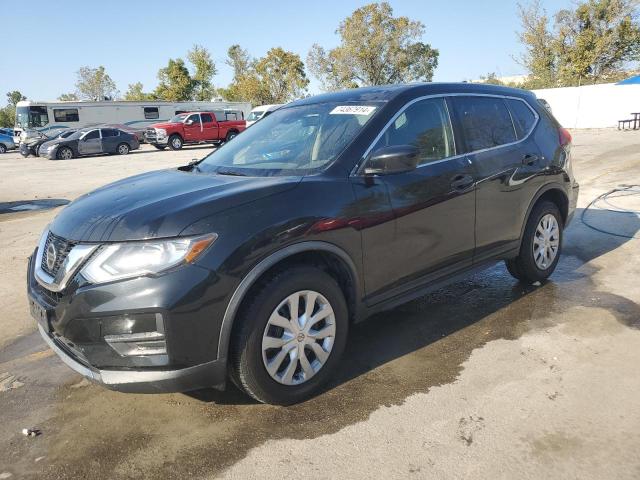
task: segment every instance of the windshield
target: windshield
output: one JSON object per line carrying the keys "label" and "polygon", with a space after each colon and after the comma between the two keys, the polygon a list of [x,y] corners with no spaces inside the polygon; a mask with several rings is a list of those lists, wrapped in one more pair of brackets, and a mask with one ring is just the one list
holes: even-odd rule
{"label": "windshield", "polygon": [[336,158],[359,133],[378,108],[374,105],[367,105],[327,103],[320,103],[279,109],[265,118],[208,156],[197,166],[200,171],[232,174],[265,176],[274,175],[299,175],[325,167]]}
{"label": "windshield", "polygon": [[261,118],[265,111],[261,110],[262,111],[254,111],[250,112],[250,113],[246,119],[248,121],[256,121]]}
{"label": "windshield", "polygon": [[183,122],[188,115],[189,114],[180,114],[176,115],[170,119],[170,123],[179,123]]}
{"label": "windshield", "polygon": [[49,122],[47,111],[46,107],[33,106],[27,107],[16,107],[16,126],[23,128],[33,128],[42,127],[48,124]]}

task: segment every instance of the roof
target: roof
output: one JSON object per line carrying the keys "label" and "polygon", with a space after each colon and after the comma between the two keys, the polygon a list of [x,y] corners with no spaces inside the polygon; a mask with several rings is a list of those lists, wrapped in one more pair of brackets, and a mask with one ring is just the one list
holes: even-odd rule
{"label": "roof", "polygon": [[409,94],[422,96],[444,94],[475,93],[521,96],[532,96],[531,92],[520,89],[486,84],[464,83],[422,83],[387,85],[357,88],[322,94],[306,98],[286,105],[286,107],[293,105],[301,105],[330,102],[387,102],[403,94]]}
{"label": "roof", "polygon": [[636,84],[640,84],[640,75],[636,75],[638,76],[633,76],[619,82],[615,85],[623,85]]}

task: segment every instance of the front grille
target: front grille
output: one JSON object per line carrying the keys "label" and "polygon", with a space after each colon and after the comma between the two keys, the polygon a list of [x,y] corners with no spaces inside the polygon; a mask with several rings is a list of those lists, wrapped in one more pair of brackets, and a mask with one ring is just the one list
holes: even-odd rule
{"label": "front grille", "polygon": [[152,140],[156,140],[156,133],[155,129],[151,128],[147,128],[144,135],[147,141]]}
{"label": "front grille", "polygon": [[[49,232],[43,249],[41,267],[45,272],[53,277],[55,277],[60,267],[73,247],[78,243],[76,242],[68,241]],[[55,260],[50,268],[48,258],[51,251],[51,245],[53,245],[53,251],[55,251]]]}
{"label": "front grille", "polygon": [[47,289],[39,285],[36,285],[35,289],[51,307],[56,307],[60,302],[63,296],[62,292],[54,292]]}

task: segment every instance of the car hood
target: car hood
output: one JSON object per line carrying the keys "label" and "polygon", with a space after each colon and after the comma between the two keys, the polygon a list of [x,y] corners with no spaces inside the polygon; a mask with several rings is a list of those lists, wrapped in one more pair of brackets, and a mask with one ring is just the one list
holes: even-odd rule
{"label": "car hood", "polygon": [[150,128],[161,128],[165,129],[175,127],[181,125],[182,125],[182,123],[176,122],[165,122],[163,123],[157,123],[150,126]]}
{"label": "car hood", "polygon": [[175,169],[151,172],[121,180],[96,190],[77,199],[62,210],[49,227],[53,233],[69,240],[91,242],[137,240],[178,236],[188,226],[201,219],[218,213],[295,187],[303,177],[244,177],[186,172]]}

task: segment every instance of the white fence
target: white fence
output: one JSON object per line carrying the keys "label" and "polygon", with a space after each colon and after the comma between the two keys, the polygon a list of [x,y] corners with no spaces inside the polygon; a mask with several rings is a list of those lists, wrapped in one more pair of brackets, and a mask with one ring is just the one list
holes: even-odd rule
{"label": "white fence", "polygon": [[605,84],[589,86],[534,90],[536,97],[544,99],[550,104],[554,115],[563,126],[569,128],[598,128],[617,127],[619,120],[632,118],[631,112],[640,112],[640,85],[626,85]]}

